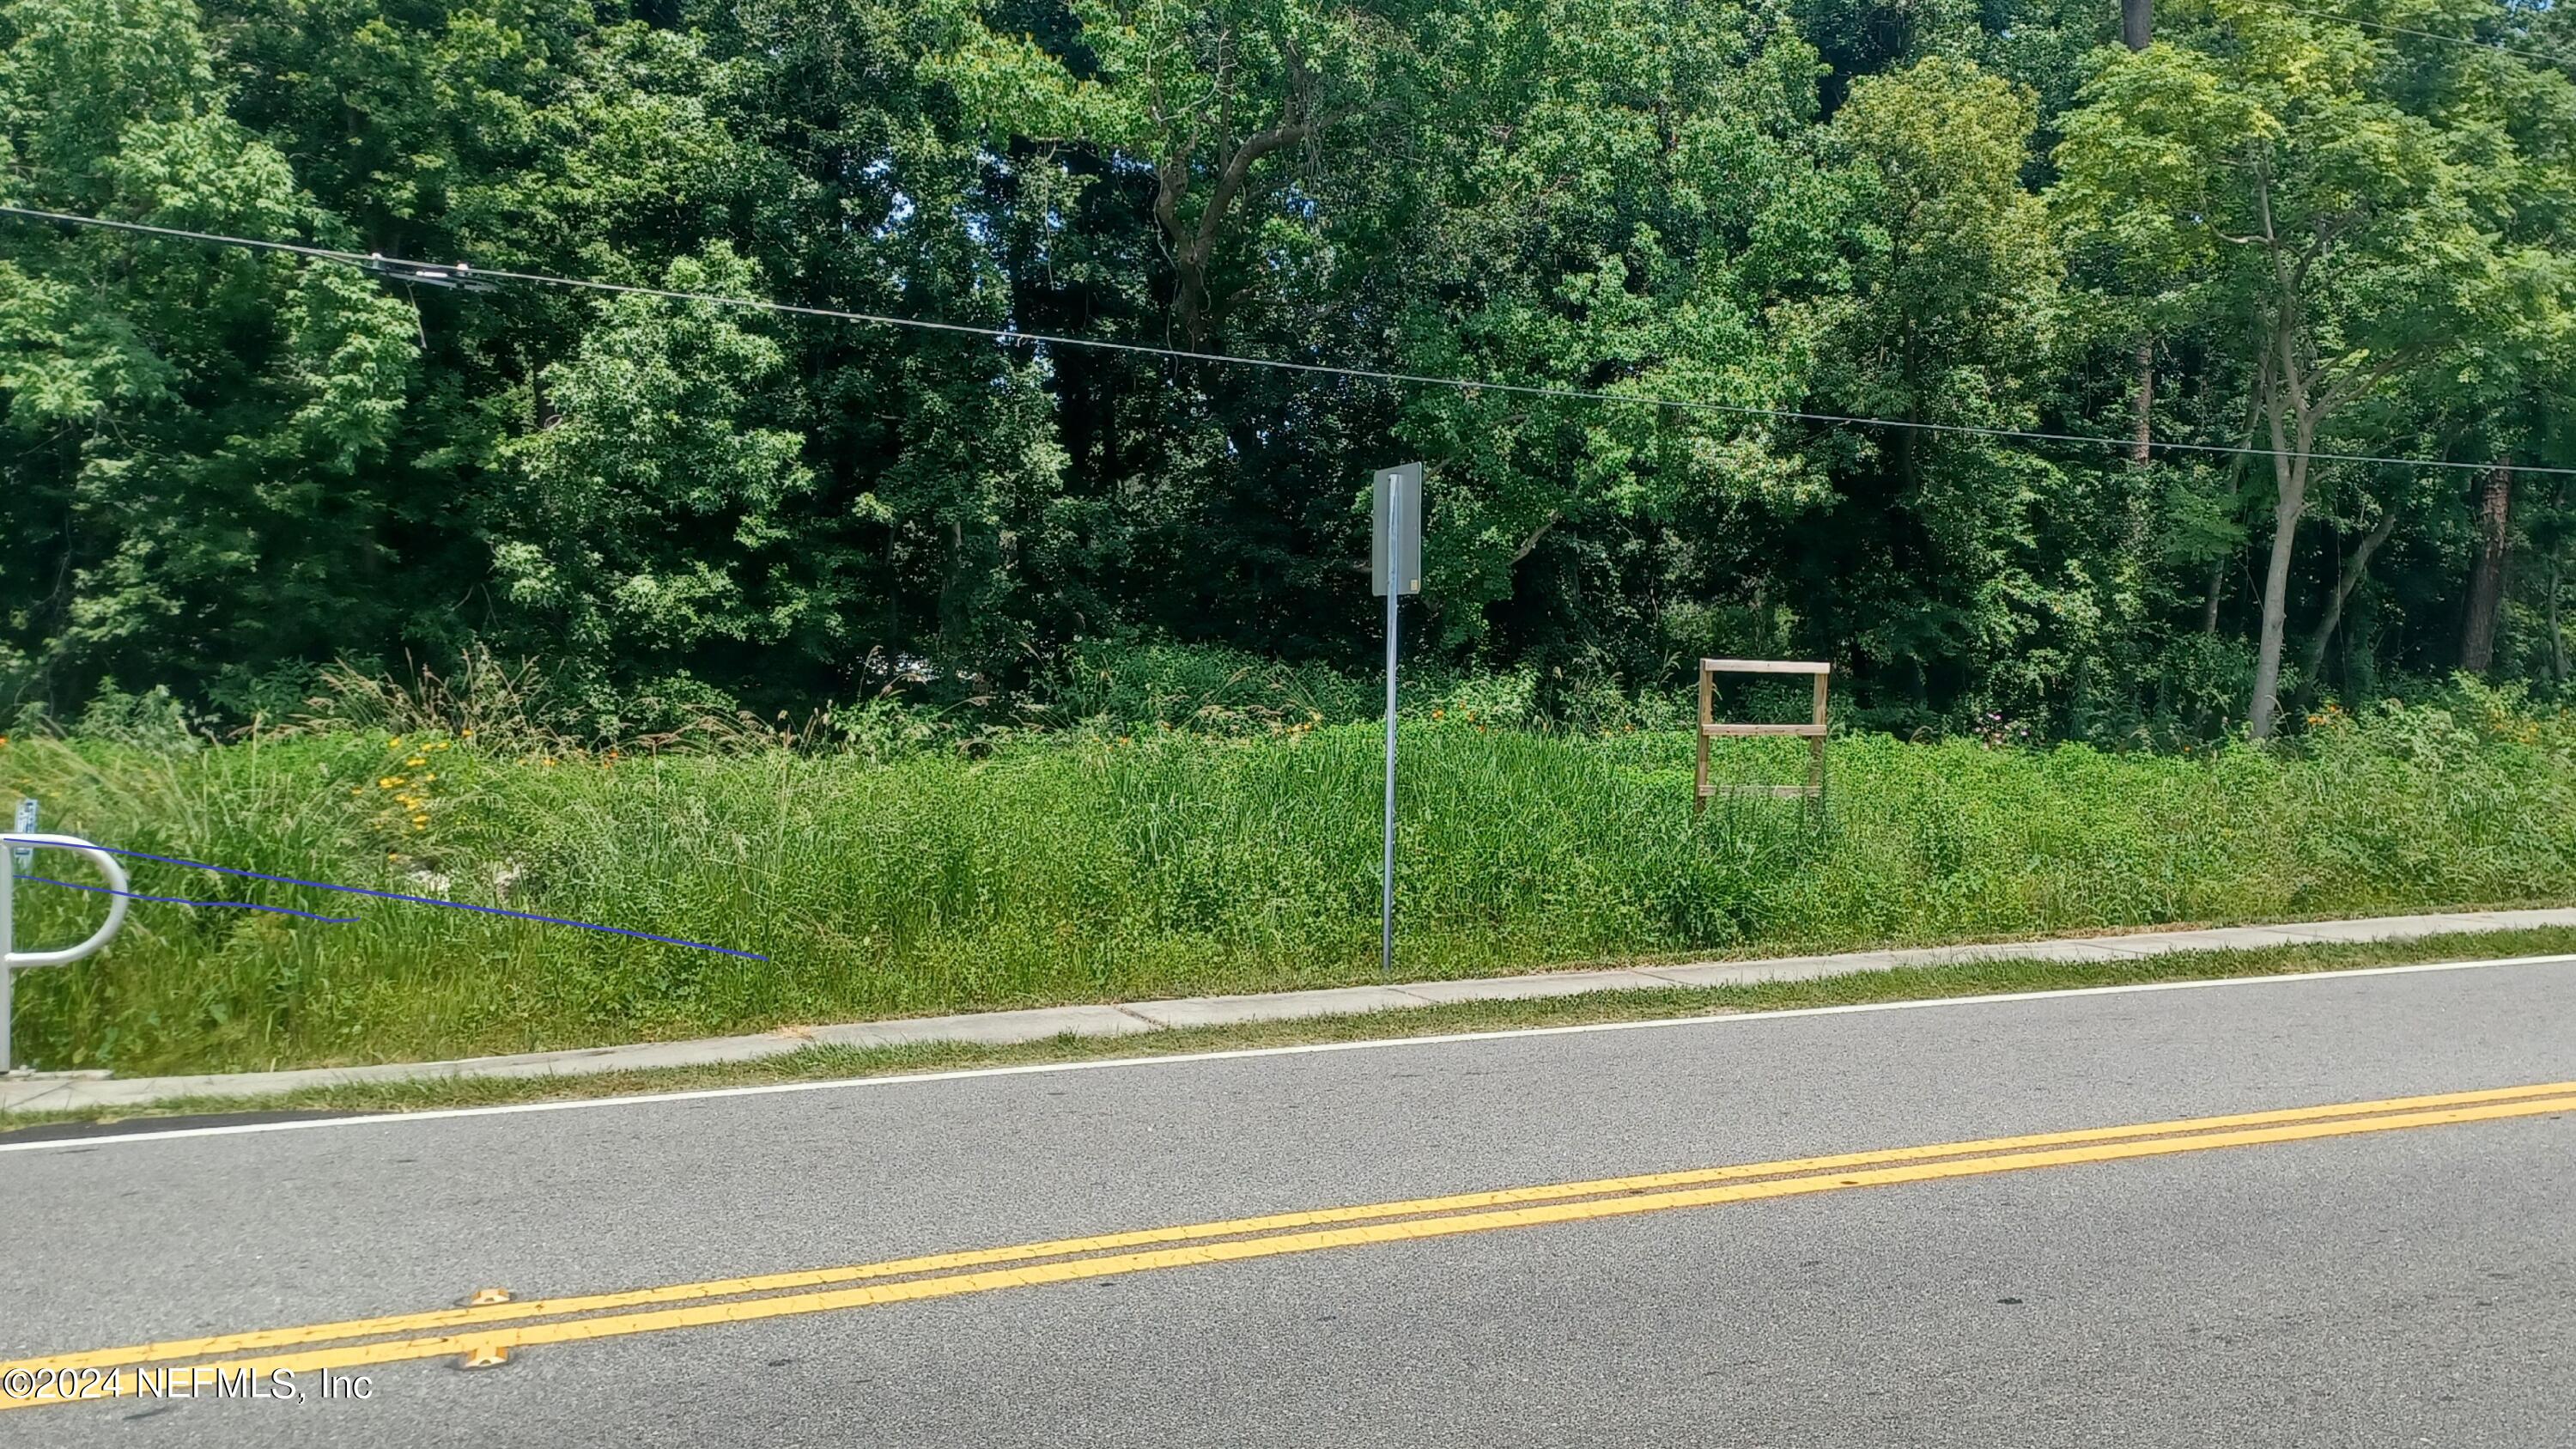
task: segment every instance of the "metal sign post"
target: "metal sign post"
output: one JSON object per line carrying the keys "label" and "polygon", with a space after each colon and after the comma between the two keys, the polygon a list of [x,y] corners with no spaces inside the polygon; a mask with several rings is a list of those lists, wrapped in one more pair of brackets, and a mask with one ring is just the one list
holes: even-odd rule
{"label": "metal sign post", "polygon": [[[21,798],[17,804],[13,831],[19,835],[29,835],[37,832],[39,821],[39,804],[34,798]],[[21,875],[29,873],[33,867],[33,846],[12,846],[15,872]]]}
{"label": "metal sign post", "polygon": [[1375,478],[1372,542],[1372,591],[1386,598],[1386,676],[1385,765],[1382,874],[1382,976],[1391,977],[1394,945],[1394,892],[1398,699],[1399,602],[1403,595],[1420,592],[1421,576],[1422,463],[1416,462],[1378,471]]}

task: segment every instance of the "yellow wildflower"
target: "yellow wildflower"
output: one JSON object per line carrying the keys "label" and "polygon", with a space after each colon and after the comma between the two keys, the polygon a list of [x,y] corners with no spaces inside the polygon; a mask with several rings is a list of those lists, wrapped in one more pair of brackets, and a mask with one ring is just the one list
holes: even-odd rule
{"label": "yellow wildflower", "polygon": [[418,767],[425,766],[428,762],[424,756],[415,755],[405,760],[406,767]]}
{"label": "yellow wildflower", "polygon": [[461,738],[470,739],[474,737],[475,731],[468,728],[461,731]]}

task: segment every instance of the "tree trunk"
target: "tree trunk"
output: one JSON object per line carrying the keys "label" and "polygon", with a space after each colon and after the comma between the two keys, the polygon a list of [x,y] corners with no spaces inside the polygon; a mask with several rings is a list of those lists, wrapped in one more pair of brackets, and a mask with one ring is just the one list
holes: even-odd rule
{"label": "tree trunk", "polygon": [[2212,560],[2205,593],[2202,626],[2202,633],[2213,636],[2217,633],[2225,571],[2231,555],[2222,554]]}
{"label": "tree trunk", "polygon": [[[2143,466],[2151,460],[2151,423],[2154,388],[2154,340],[2149,336],[2138,343],[2136,358],[2137,375],[2135,437],[2131,458],[2134,465]],[[2122,37],[2127,49],[2134,53],[2148,48],[2152,39],[2153,0],[2121,0]]]}
{"label": "tree trunk", "polygon": [[2305,457],[2276,459],[2283,474],[2280,497],[2275,512],[2275,527],[2261,604],[2257,663],[2248,721],[2250,738],[2260,741],[2270,738],[2274,730],[2286,626],[2287,593],[2296,527],[2304,510],[2303,479],[2296,485],[2287,476],[2293,472],[2304,473]]}
{"label": "tree trunk", "polygon": [[1549,531],[1561,521],[1562,513],[1552,509],[1547,516],[1524,540],[1515,551],[1506,569],[1515,568],[1532,554]]}
{"label": "tree trunk", "polygon": [[2395,508],[2384,510],[2378,523],[2361,539],[2340,573],[2336,587],[2330,595],[2325,613],[2305,655],[2303,672],[2310,681],[2320,677],[2325,654],[2338,628],[2347,602],[2362,581],[2371,557],[2390,535],[2397,517]]}
{"label": "tree trunk", "polygon": [[2492,665],[2494,638],[2510,549],[2509,519],[2512,472],[2509,461],[2499,462],[2486,474],[2478,512],[2480,553],[2473,571],[2461,649],[2460,667],[2467,672],[2485,674]]}
{"label": "tree trunk", "polygon": [[2568,657],[2561,621],[2560,601],[2561,559],[2553,552],[2550,561],[2548,604],[2548,623],[2552,652],[2552,678],[2557,684],[2564,685],[2568,675]]}
{"label": "tree trunk", "polygon": [[2361,357],[2337,369],[2318,363],[2316,339],[2305,319],[2305,296],[2310,268],[2332,249],[2332,228],[2319,226],[2308,240],[2275,229],[2269,166],[2259,155],[2248,169],[2261,230],[2244,241],[2261,245],[2269,253],[2273,274],[2257,385],[2253,391],[2266,412],[2278,495],[2274,536],[2263,598],[2255,682],[2248,714],[2249,737],[2258,742],[2271,738],[2276,720],[2293,546],[2321,426],[2339,409],[2368,394],[2423,353],[2402,347],[2365,366]]}
{"label": "tree trunk", "polygon": [[2152,460],[2152,415],[2155,379],[2154,369],[2155,345],[2153,338],[2139,340],[2136,351],[2136,374],[2134,439],[2131,452],[2132,465],[2143,466]]}
{"label": "tree trunk", "polygon": [[2257,390],[2266,397],[2277,490],[2274,533],[2261,601],[2256,670],[2248,717],[2249,737],[2256,741],[2268,740],[2274,732],[2286,628],[2287,596],[2296,530],[2304,512],[2305,493],[2318,415],[2310,407],[2297,360],[2298,333],[2289,308],[2284,307],[2275,321],[2271,355]]}
{"label": "tree trunk", "polygon": [[2153,0],[2122,0],[2122,38],[2128,49],[2134,52],[2144,50],[2152,41]]}
{"label": "tree trunk", "polygon": [[1210,294],[1210,274],[1225,218],[1246,186],[1252,166],[1273,153],[1304,142],[1331,123],[1288,119],[1241,142],[1218,169],[1212,190],[1194,226],[1181,218],[1178,204],[1192,183],[1190,164],[1195,143],[1183,143],[1159,168],[1154,213],[1171,247],[1175,274],[1175,308],[1184,334],[1194,348],[1205,341],[1215,306]]}

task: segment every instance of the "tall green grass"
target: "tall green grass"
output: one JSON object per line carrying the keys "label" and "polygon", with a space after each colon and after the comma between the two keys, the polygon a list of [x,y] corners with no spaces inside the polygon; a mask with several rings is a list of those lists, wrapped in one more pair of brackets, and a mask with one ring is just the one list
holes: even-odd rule
{"label": "tall green grass", "polygon": [[[1380,734],[1371,724],[1298,723],[1283,709],[1251,731],[1011,734],[880,750],[781,745],[745,732],[720,751],[633,757],[482,737],[339,728],[190,748],[145,740],[22,738],[0,750],[0,786],[42,798],[48,825],[140,851],[294,876],[492,904],[762,952],[767,963],[429,907],[360,899],[141,863],[136,890],[354,913],[353,926],[144,902],[104,958],[20,978],[20,1055],[47,1067],[152,1072],[435,1057],[756,1029],[792,1022],[1319,985],[1375,978]],[[1687,731],[1544,732],[1498,727],[1466,705],[1407,720],[1402,741],[1399,959],[1406,977],[1468,976],[1574,961],[1827,949],[2119,927],[2543,901],[2576,897],[2576,730],[2476,700],[2323,719],[2298,748],[2173,756],[1849,737],[1833,741],[1828,806],[1732,797],[1693,817]],[[21,888],[22,944],[68,939],[96,917],[97,898],[32,883]],[[1719,751],[1723,780],[1797,779],[1803,746],[1756,739]]]}

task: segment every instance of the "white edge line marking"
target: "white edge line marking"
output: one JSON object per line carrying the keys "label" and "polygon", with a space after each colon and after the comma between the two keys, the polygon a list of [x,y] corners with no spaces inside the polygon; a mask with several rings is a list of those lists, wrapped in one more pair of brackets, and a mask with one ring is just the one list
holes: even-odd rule
{"label": "white edge line marking", "polygon": [[1725,1025],[1754,1025],[1787,1020],[1905,1010],[2024,1003],[2212,988],[2302,984],[2503,967],[2576,962],[2576,953],[2547,955],[1934,998],[1815,1007],[1321,1043],[779,1083],[566,1100],[288,1120],[0,1144],[0,1153],[88,1149],[171,1140],[714,1100],[821,1091],[889,1087],[1041,1074],[1147,1067],[1636,1030]]}

